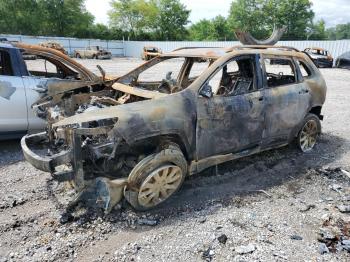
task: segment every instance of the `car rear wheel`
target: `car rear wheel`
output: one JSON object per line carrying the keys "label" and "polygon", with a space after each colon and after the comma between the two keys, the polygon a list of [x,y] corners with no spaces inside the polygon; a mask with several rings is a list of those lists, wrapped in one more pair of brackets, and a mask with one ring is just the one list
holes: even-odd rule
{"label": "car rear wheel", "polygon": [[304,119],[302,127],[298,134],[297,139],[297,145],[300,150],[304,152],[308,152],[312,150],[314,147],[317,141],[318,136],[321,132],[321,124],[319,119],[316,115],[312,114],[308,114],[306,118]]}
{"label": "car rear wheel", "polygon": [[76,55],[76,58],[81,58],[81,56],[78,52]]}
{"label": "car rear wheel", "polygon": [[144,211],[155,207],[167,200],[180,188],[185,178],[187,171],[187,163],[180,149],[175,146],[171,146],[168,148],[164,149],[158,153],[150,155],[139,162],[130,173],[128,180],[128,185],[124,191],[124,195],[128,202],[137,210]]}

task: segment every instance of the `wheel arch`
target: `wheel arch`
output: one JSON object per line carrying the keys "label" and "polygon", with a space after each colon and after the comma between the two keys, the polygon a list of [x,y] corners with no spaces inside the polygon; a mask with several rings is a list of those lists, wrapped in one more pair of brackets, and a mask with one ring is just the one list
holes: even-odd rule
{"label": "wheel arch", "polygon": [[320,120],[323,120],[323,115],[321,115],[322,107],[323,106],[318,105],[319,106],[314,106],[310,109],[309,113],[315,114]]}
{"label": "wheel arch", "polygon": [[131,143],[130,142],[130,146],[144,144],[152,145],[155,148],[159,148],[165,145],[170,144],[177,144],[182,152],[186,160],[188,161],[192,160],[193,156],[193,151],[188,141],[179,134],[175,133],[168,133],[170,134],[154,135],[140,138],[135,140]]}

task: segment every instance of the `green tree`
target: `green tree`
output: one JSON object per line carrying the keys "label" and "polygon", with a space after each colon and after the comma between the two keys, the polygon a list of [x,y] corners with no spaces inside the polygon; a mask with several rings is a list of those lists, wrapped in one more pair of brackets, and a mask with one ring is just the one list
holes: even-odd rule
{"label": "green tree", "polygon": [[229,26],[227,20],[222,16],[220,15],[210,20],[206,19],[203,19],[196,23],[192,25],[189,30],[189,39],[199,41],[205,40],[218,41],[233,40],[234,38],[233,30]]}
{"label": "green tree", "polygon": [[135,39],[136,38],[145,31],[151,31],[154,24],[155,18],[158,14],[158,10],[156,5],[154,1],[138,0],[113,0],[111,3],[112,10],[109,13],[110,25],[114,28],[119,28],[126,32],[130,32],[129,36]]}
{"label": "green tree", "polygon": [[229,19],[230,25],[235,29],[240,29],[246,31],[250,31],[255,37],[262,38],[268,36],[274,27],[287,26],[287,31],[284,35],[283,39],[291,39],[295,40],[300,39],[306,39],[307,28],[312,26],[312,21],[314,17],[314,13],[312,10],[312,4],[310,0],[236,0],[232,2],[230,10]]}
{"label": "green tree", "polygon": [[85,10],[84,0],[0,0],[0,31],[3,33],[19,34],[38,35],[61,36],[66,36],[85,37],[88,33],[88,28],[93,26],[94,16]]}
{"label": "green tree", "polygon": [[111,3],[112,9],[109,13],[110,25],[113,28],[119,28],[128,33],[129,37],[135,40],[153,39],[162,40],[182,40],[186,37],[187,31],[185,27],[188,22],[188,19],[190,11],[186,9],[184,5],[178,0],[113,0]]}
{"label": "green tree", "polygon": [[187,35],[187,30],[185,26],[189,23],[190,10],[187,10],[185,6],[178,0],[157,0],[156,5],[158,10],[158,14],[154,25],[156,29],[156,34],[159,40],[184,40]]}
{"label": "green tree", "polygon": [[310,28],[311,30],[310,36],[307,37],[308,39],[313,40],[323,40],[327,39],[327,34],[325,26],[325,21],[322,19],[316,22],[317,23],[312,24]]}
{"label": "green tree", "polygon": [[203,19],[198,22],[192,25],[189,30],[189,39],[192,40],[196,41],[211,40],[216,40],[214,36],[213,27],[211,21],[207,19]]}
{"label": "green tree", "polygon": [[2,0],[0,3],[0,33],[23,34],[35,34],[41,32],[41,27],[42,17],[40,14],[41,7],[38,1],[28,0]]}
{"label": "green tree", "polygon": [[339,40],[346,39],[350,39],[350,23],[346,23],[348,24],[340,24],[335,27],[327,29],[326,33],[329,40]]}
{"label": "green tree", "polygon": [[88,34],[88,28],[92,25],[94,20],[94,16],[87,11],[85,7],[85,0],[39,0],[40,5],[41,3],[42,15],[44,19],[43,26],[49,35],[61,36],[65,36],[86,37]]}
{"label": "green tree", "polygon": [[267,16],[263,12],[262,8],[263,0],[236,0],[231,3],[231,8],[230,6],[228,21],[233,30],[237,30],[248,31],[254,34],[254,36],[260,38],[266,36],[266,22],[263,21]]}

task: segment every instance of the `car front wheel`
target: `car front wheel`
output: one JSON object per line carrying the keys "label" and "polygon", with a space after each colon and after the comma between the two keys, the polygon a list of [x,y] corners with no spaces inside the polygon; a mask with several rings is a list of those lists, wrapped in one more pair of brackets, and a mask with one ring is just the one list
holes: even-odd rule
{"label": "car front wheel", "polygon": [[124,195],[128,202],[137,210],[144,211],[155,207],[167,200],[180,188],[185,178],[187,171],[187,163],[180,149],[175,146],[171,146],[168,148],[164,149],[158,153],[150,155],[139,162],[130,173],[128,180],[128,186],[125,188]]}
{"label": "car front wheel", "polygon": [[321,124],[319,119],[316,115],[312,114],[308,114],[305,118],[301,129],[298,134],[297,139],[297,145],[300,150],[304,152],[308,152],[312,150],[314,147],[316,143],[318,137],[321,132]]}

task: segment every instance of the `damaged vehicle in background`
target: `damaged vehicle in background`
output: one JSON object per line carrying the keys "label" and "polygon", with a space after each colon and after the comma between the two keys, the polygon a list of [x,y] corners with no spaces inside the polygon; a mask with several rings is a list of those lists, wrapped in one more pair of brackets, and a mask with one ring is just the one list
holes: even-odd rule
{"label": "damaged vehicle in background", "polygon": [[[113,81],[105,81],[105,79],[97,76],[75,61],[67,56],[56,50],[34,45],[29,45],[15,42],[17,43],[0,43],[0,139],[19,138],[26,134],[40,131],[45,129],[46,123],[43,119],[38,117],[31,108],[32,104],[44,97],[61,93],[74,89],[102,90],[112,85]],[[26,56],[33,56],[37,60],[31,61],[25,61]]]}
{"label": "damaged vehicle in background", "polygon": [[334,60],[330,53],[326,50],[322,48],[314,47],[312,48],[307,48],[303,51],[305,52],[310,55],[310,56],[318,68],[332,68],[333,66],[333,60]]}
{"label": "damaged vehicle in background", "polygon": [[[36,104],[37,111],[47,118],[49,124],[46,132],[22,137],[21,145],[26,159],[36,168],[51,173],[56,180],[73,182],[77,194],[73,202],[80,200],[91,201],[108,212],[124,197],[136,210],[146,210],[157,206],[167,200],[180,188],[186,176],[191,176],[211,166],[267,150],[287,145],[294,141],[304,153],[312,150],[321,131],[322,109],[326,95],[326,84],[320,72],[307,55],[292,48],[268,46],[243,46],[225,49],[221,48],[184,48],[160,55],[123,76],[112,86],[112,90],[92,92],[68,92],[49,96]],[[171,65],[173,69],[163,77],[159,72]],[[270,62],[274,59],[283,60],[282,66]]]}
{"label": "damaged vehicle in background", "polygon": [[344,53],[336,59],[335,67],[336,66],[338,68],[350,69],[350,51]]}
{"label": "damaged vehicle in background", "polygon": [[142,60],[146,60],[146,61],[158,56],[162,54],[162,50],[160,48],[153,46],[145,46],[141,55]]}
{"label": "damaged vehicle in background", "polygon": [[76,58],[80,58],[97,59],[111,59],[112,57],[112,56],[111,52],[105,50],[103,47],[99,46],[90,46],[84,49],[80,49],[74,50],[74,55],[72,55]]}

